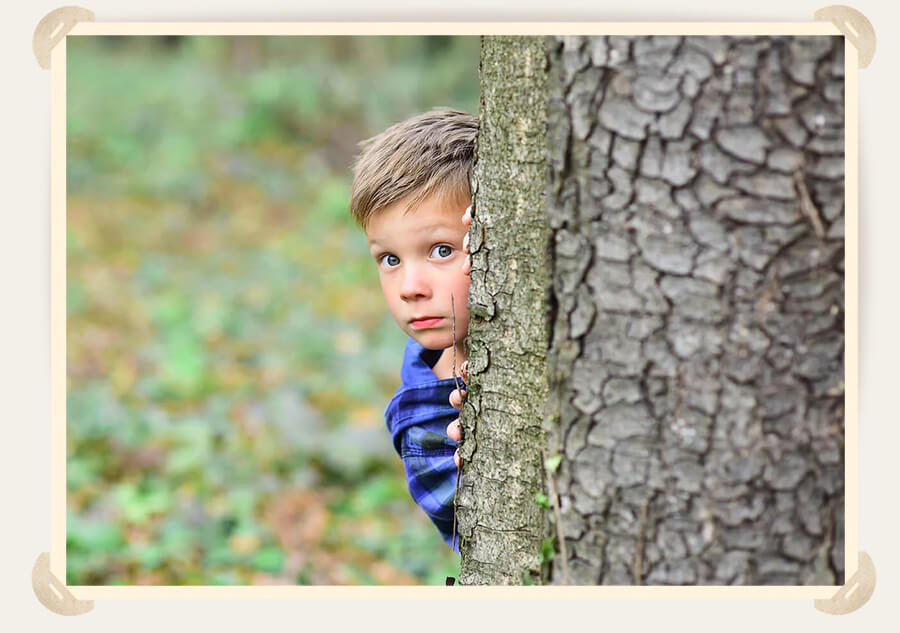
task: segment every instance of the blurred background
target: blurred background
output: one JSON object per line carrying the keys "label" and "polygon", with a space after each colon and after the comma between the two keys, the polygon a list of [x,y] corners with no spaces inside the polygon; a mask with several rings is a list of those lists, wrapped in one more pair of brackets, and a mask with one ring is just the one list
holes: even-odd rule
{"label": "blurred background", "polygon": [[382,412],[397,388],[405,336],[387,312],[365,238],[349,217],[350,166],[358,143],[398,121],[439,105],[478,113],[478,37],[151,37],[72,36],[67,39],[67,584],[443,584],[446,575],[458,575],[458,560],[407,492],[402,463],[392,447]]}

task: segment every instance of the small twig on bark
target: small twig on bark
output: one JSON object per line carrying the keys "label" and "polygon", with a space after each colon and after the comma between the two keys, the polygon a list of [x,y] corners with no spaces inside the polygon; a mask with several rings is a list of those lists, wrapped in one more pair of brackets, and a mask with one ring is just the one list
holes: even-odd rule
{"label": "small twig on bark", "polygon": [[639,532],[637,541],[633,566],[633,582],[635,586],[641,584],[643,554],[645,533],[648,516],[648,510],[651,498],[648,495],[643,504],[641,510]]}
{"label": "small twig on bark", "polygon": [[549,486],[553,505],[557,536],[557,541],[559,545],[560,558],[564,585],[569,585],[569,576],[567,560],[567,552],[563,530],[560,505],[558,491],[555,482],[555,478],[553,472],[546,468],[546,456],[542,449],[542,460],[545,465],[545,472],[547,472]]}
{"label": "small twig on bark", "polygon": [[452,361],[452,371],[454,380],[458,390],[462,390],[461,380],[457,372],[456,355],[456,348],[457,344],[456,339],[456,323],[455,314],[454,297],[452,293],[450,294],[451,300],[451,323],[453,344]]}
{"label": "small twig on bark", "polygon": [[451,549],[455,551],[456,547],[457,533],[456,498],[458,494],[460,481],[460,476],[463,459],[460,457],[457,467],[457,474],[454,498],[454,509],[452,527],[452,540]]}
{"label": "small twig on bark", "polygon": [[[456,326],[454,297],[451,292],[451,318],[452,340],[453,349],[452,354],[452,374],[458,390],[462,396],[462,387],[460,378],[457,372],[456,355]],[[454,507],[452,527],[452,540],[451,549],[455,551],[456,547],[457,531],[457,518],[456,514],[457,498],[460,482],[460,477],[463,460],[461,456],[457,465],[457,473],[454,497]]]}
{"label": "small twig on bark", "polygon": [[816,234],[820,239],[825,237],[825,229],[818,210],[812,200],[802,174],[802,169],[797,169],[794,173],[794,181],[796,190],[800,199],[800,207],[809,220]]}

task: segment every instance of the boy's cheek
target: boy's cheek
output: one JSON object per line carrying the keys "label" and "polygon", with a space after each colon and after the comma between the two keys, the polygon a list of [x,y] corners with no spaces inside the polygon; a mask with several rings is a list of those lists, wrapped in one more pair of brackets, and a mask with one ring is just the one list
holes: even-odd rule
{"label": "boy's cheek", "polygon": [[461,328],[461,332],[463,336],[467,336],[468,330],[469,320],[469,316],[467,312],[466,312],[462,321]]}
{"label": "boy's cheek", "polygon": [[396,292],[386,280],[380,275],[379,279],[383,297],[386,304],[391,310],[393,313],[394,307],[394,303],[393,299],[396,295]]}

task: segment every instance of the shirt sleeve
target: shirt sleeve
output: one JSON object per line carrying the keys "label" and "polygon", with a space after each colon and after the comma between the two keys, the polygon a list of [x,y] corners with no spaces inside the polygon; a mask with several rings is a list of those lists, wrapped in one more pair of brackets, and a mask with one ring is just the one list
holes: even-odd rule
{"label": "shirt sleeve", "polygon": [[[458,552],[458,537],[454,548],[453,541],[454,496],[456,488],[457,468],[453,459],[456,443],[446,435],[446,426],[454,417],[447,421],[442,417],[406,428],[401,439],[401,457],[405,467],[409,490],[413,499],[423,510],[439,531],[443,540]],[[450,407],[455,414],[456,410]]]}
{"label": "shirt sleeve", "polygon": [[401,370],[402,384],[387,407],[385,417],[394,445],[404,464],[410,493],[414,501],[421,507],[437,528],[445,542],[452,547],[453,532],[454,499],[457,477],[457,468],[453,459],[457,444],[446,435],[446,426],[459,417],[459,411],[449,404],[449,395],[456,386],[454,379],[437,379],[430,368],[441,354],[426,350],[410,339],[407,345]]}

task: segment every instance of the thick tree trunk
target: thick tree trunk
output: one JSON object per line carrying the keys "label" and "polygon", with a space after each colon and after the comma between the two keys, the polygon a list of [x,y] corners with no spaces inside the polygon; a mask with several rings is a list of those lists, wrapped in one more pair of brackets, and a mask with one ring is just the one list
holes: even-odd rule
{"label": "thick tree trunk", "polygon": [[[832,37],[567,37],[541,38],[485,38],[482,55],[482,108],[478,155],[471,308],[469,402],[463,415],[465,471],[459,501],[463,583],[646,584],[843,584],[843,393],[843,41]],[[558,535],[552,567],[539,573],[550,534]],[[549,501],[546,513],[534,498],[543,488]],[[540,452],[549,456],[545,477]]]}
{"label": "thick tree trunk", "polygon": [[471,239],[473,266],[470,299],[468,394],[462,418],[464,471],[457,499],[461,556],[461,584],[521,584],[539,573],[543,518],[536,496],[542,489],[541,447],[545,444],[541,421],[547,397],[545,372],[548,343],[546,304],[546,257],[547,227],[543,215],[546,174],[546,56],[542,38],[486,37],[482,43],[482,110],[477,153],[475,206]]}
{"label": "thick tree trunk", "polygon": [[552,230],[552,302],[555,306],[549,358],[553,397],[561,404],[550,442],[564,458],[556,475],[568,559],[555,561],[551,582],[579,584],[843,584],[843,175],[843,40],[836,37],[564,37],[550,44],[550,177],[547,217]]}

